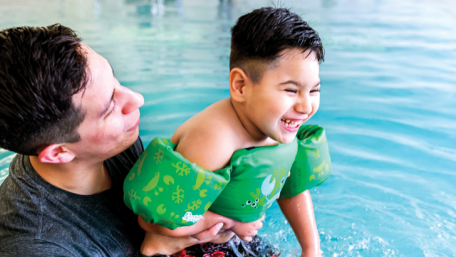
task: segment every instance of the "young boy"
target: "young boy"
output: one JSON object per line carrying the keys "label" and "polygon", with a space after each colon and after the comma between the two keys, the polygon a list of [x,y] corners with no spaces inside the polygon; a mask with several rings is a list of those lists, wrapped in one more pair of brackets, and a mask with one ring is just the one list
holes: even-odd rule
{"label": "young boy", "polygon": [[[229,83],[230,97],[213,104],[187,121],[177,129],[170,142],[163,140],[153,141],[150,147],[154,149],[140,159],[125,182],[125,200],[128,206],[145,220],[140,219],[140,224],[146,231],[174,236],[182,236],[194,234],[216,223],[195,213],[203,214],[206,209],[242,222],[224,224],[224,229],[230,229],[249,242],[254,234],[245,233],[246,223],[260,219],[264,212],[279,195],[287,177],[291,175],[278,202],[282,211],[293,229],[303,250],[302,256],[319,256],[319,238],[315,221],[311,197],[307,189],[322,182],[329,176],[330,162],[324,132],[321,128],[309,126],[299,131],[302,136],[299,143],[295,139],[301,125],[313,116],[318,109],[320,100],[319,62],[324,60],[322,42],[316,32],[298,16],[283,8],[261,8],[242,16],[232,30]],[[295,172],[292,166],[301,161],[310,162],[307,158],[312,155],[316,158],[309,174],[300,176],[308,181],[290,180]],[[149,179],[142,179],[141,190],[134,190],[131,184],[136,176],[143,176],[145,166],[157,165]],[[182,205],[187,208],[178,214],[171,201],[177,206],[182,202],[178,195],[194,201]],[[321,149],[312,147],[302,150],[298,144],[308,144],[322,144]],[[162,163],[167,160],[172,170],[166,171]],[[153,207],[150,215],[145,212],[150,203]],[[170,230],[147,222],[156,223],[176,230]],[[169,160],[167,151],[176,155]],[[176,225],[167,226],[174,220],[179,220]],[[196,183],[191,180],[192,172]],[[158,218],[157,213],[164,215]],[[192,226],[178,227],[187,224]]]}

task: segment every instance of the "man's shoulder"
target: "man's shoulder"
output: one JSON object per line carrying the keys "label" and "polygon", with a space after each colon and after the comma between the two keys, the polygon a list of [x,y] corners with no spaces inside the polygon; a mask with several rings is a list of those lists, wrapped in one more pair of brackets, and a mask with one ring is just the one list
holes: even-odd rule
{"label": "man's shoulder", "polygon": [[8,242],[16,242],[12,239],[24,237],[33,238],[38,234],[41,223],[40,217],[41,213],[40,203],[42,196],[40,192],[39,186],[28,169],[27,160],[27,156],[17,154],[11,162],[8,176],[0,186],[0,211],[0,248],[3,249],[2,243]]}
{"label": "man's shoulder", "polygon": [[[141,240],[141,231],[134,216],[122,202],[121,194],[122,190],[122,180],[121,176],[116,176],[116,186],[107,191],[91,196],[77,195],[58,188],[46,182],[34,171],[29,162],[27,156],[19,156],[11,163],[9,175],[0,187],[0,256],[29,256],[25,254],[16,254],[21,244],[28,244],[50,250],[47,254],[30,254],[30,256],[93,256],[93,252],[99,254],[96,256],[115,256],[130,255],[140,246],[135,245]],[[139,140],[125,151],[114,158],[117,163],[123,163],[125,168],[135,162],[142,151],[142,144]],[[51,254],[60,252],[57,248],[66,250],[74,254]],[[9,249],[5,254],[1,251]],[[110,165],[116,165],[113,161]]]}
{"label": "man's shoulder", "polygon": [[40,186],[37,180],[37,174],[33,174],[32,168],[27,156],[17,154],[12,161],[9,168],[9,174],[0,186],[0,204],[2,207],[0,210],[0,222],[5,213],[13,213],[24,206],[28,206],[31,207],[30,203],[34,202],[38,202],[41,196],[40,191]]}

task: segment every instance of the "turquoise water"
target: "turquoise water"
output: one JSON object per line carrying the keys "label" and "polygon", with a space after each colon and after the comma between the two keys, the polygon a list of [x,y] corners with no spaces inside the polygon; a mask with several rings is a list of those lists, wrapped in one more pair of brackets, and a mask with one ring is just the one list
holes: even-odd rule
{"label": "turquoise water", "polygon": [[[326,52],[326,62],[321,65],[322,94],[320,111],[309,121],[326,127],[333,161],[332,177],[321,186],[311,191],[324,256],[456,256],[456,101],[456,3],[449,1],[385,1],[311,0],[305,1],[281,1],[281,5],[288,7],[301,14],[319,33],[323,39]],[[95,1],[10,1],[0,0],[0,28],[25,25],[41,26],[59,22],[78,31],[88,45],[107,58],[114,68],[116,76],[122,84],[143,94],[145,99],[139,131],[146,144],[155,136],[170,137],[180,124],[215,101],[228,97],[227,83],[230,29],[239,16],[257,7],[270,5],[271,1],[250,0],[214,1],[113,0]],[[276,204],[268,211],[265,226],[259,233],[285,250],[283,256],[296,256],[300,251],[299,245]],[[13,156],[11,152],[0,150],[0,182],[7,176],[7,168]]]}

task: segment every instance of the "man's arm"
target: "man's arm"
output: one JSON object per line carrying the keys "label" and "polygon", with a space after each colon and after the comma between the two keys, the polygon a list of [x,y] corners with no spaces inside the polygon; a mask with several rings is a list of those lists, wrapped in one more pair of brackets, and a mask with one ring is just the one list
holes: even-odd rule
{"label": "man's arm", "polygon": [[211,241],[214,242],[225,242],[229,240],[234,234],[230,230],[218,233],[223,225],[222,223],[218,223],[209,229],[199,233],[193,236],[188,236],[176,238],[163,235],[158,233],[152,232],[147,232],[140,251],[142,255],[151,256],[159,253],[169,255],[173,254],[192,245],[199,244]]}
{"label": "man's arm", "polygon": [[281,209],[291,226],[302,248],[302,256],[308,257],[321,256],[320,249],[320,240],[317,229],[315,219],[311,196],[310,197],[309,189],[300,194],[292,197],[280,199],[277,200]]}
{"label": "man's arm", "polygon": [[218,223],[223,225],[221,229],[226,230],[231,230],[237,234],[242,240],[247,241],[251,241],[252,237],[256,235],[258,230],[263,226],[262,222],[264,219],[264,217],[254,222],[247,223],[239,222],[217,214],[207,210],[202,219],[192,226],[182,227],[172,230],[156,224],[152,224],[144,221],[139,215],[138,218],[138,223],[146,232],[155,233],[170,237],[179,237],[194,236],[194,235],[209,229]]}
{"label": "man's arm", "polygon": [[184,237],[194,235],[210,228],[217,224],[221,223],[223,225],[221,229],[226,230],[233,226],[234,221],[228,218],[219,215],[209,211],[207,211],[202,218],[195,224],[190,226],[180,227],[173,230],[167,228],[159,225],[146,222],[138,215],[138,222],[141,227],[147,232],[159,233],[166,236],[175,237]]}
{"label": "man's arm", "polygon": [[0,247],[0,256],[5,257],[29,256],[46,257],[66,257],[77,256],[72,253],[63,247],[52,242],[48,242],[43,240],[33,239],[22,239],[18,238],[13,241],[7,244],[2,244]]}

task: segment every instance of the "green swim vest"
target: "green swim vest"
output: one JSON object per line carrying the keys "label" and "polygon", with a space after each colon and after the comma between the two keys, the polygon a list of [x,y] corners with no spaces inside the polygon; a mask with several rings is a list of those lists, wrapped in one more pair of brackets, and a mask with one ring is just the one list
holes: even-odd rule
{"label": "green swim vest", "polygon": [[[164,138],[155,138],[146,149],[127,176],[124,185],[124,203],[147,222],[152,222],[171,229],[195,224],[207,210],[243,222],[257,221],[278,197],[283,198],[295,196],[321,183],[329,177],[331,165],[324,129],[314,124],[300,127],[296,138],[292,143],[236,150],[233,155],[228,166],[224,168],[213,172],[202,168],[184,158],[180,153],[174,151],[176,145]],[[290,178],[286,178],[291,171]]]}

